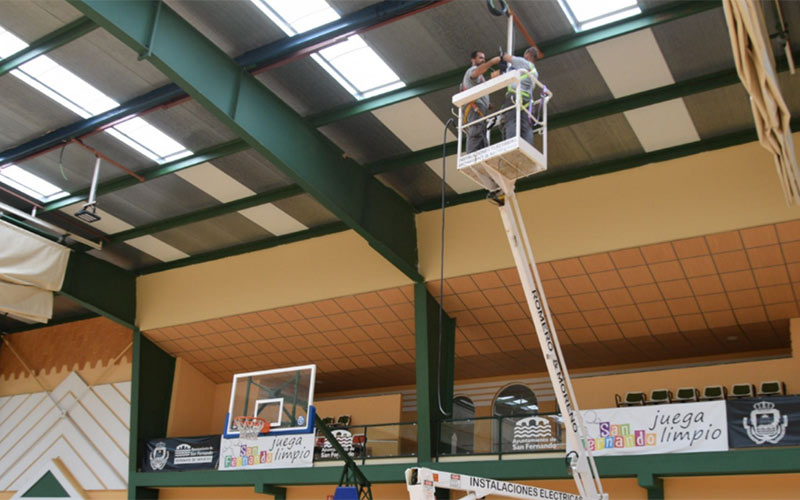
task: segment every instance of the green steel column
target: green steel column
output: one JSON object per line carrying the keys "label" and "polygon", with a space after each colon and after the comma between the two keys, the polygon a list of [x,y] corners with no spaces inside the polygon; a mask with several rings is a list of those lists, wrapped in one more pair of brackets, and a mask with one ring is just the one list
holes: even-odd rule
{"label": "green steel column", "polygon": [[415,326],[418,448],[418,462],[430,462],[437,453],[439,441],[439,423],[442,418],[452,413],[454,366],[455,320],[443,314],[440,339],[439,305],[432,295],[428,293],[425,283],[415,283]]}
{"label": "green steel column", "polygon": [[660,478],[649,472],[641,472],[637,474],[638,485],[647,490],[648,500],[664,500],[664,490],[663,479]]}
{"label": "green steel column", "polygon": [[166,435],[175,364],[175,358],[166,353],[142,335],[137,327],[133,332],[133,346],[129,451],[128,499],[158,499],[158,490],[137,486],[138,468],[145,454],[144,443],[146,439],[162,437]]}

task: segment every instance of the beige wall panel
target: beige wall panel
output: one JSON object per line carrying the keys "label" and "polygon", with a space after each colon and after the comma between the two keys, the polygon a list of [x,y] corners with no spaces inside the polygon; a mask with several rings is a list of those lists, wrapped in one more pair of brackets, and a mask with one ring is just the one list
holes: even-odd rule
{"label": "beige wall panel", "polygon": [[352,231],[343,232],[223,259],[137,277],[137,322],[140,329],[145,330],[273,308],[410,284],[410,280],[368,245],[367,241]]}
{"label": "beige wall panel", "polygon": [[[800,217],[800,208],[789,208],[784,200],[772,158],[756,142],[743,145],[520,193],[518,197],[537,260],[546,261],[789,220]],[[450,277],[510,267],[514,265],[497,208],[486,200],[448,208],[446,221],[445,276]],[[430,281],[439,277],[441,216],[439,210],[418,214],[417,221],[421,273]],[[800,134],[794,134],[796,147],[800,149]]]}
{"label": "beige wall panel", "polygon": [[212,425],[214,406],[207,403],[213,400],[217,386],[184,359],[179,357],[176,361],[175,371],[170,406],[170,411],[167,428],[167,437],[191,436],[218,433],[222,427],[214,429]]}

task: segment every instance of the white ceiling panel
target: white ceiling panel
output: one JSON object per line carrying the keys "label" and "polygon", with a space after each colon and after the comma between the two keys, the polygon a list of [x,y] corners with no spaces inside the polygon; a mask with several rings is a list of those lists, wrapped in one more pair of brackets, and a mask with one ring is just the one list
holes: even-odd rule
{"label": "white ceiling panel", "polygon": [[126,241],[126,243],[164,262],[167,262],[184,258],[189,257],[189,255],[166,243],[150,235],[140,236]]}
{"label": "white ceiling panel", "polygon": [[[443,138],[444,124],[420,98],[415,98],[376,110],[372,113],[407,146],[414,151],[423,149],[441,144]],[[448,129],[447,136],[447,142],[455,140],[455,136]]]}
{"label": "white ceiling panel", "polygon": [[649,152],[700,140],[698,133],[689,114],[683,98],[664,102],[628,111],[624,113],[645,151]]}
{"label": "white ceiling panel", "polygon": [[308,228],[273,204],[266,204],[239,211],[239,213],[265,229],[271,233],[279,236],[304,230]]}
{"label": "white ceiling panel", "polygon": [[621,97],[674,83],[674,80],[656,40],[651,30],[647,29],[588,46],[588,51],[615,98]]}
{"label": "white ceiling panel", "polygon": [[[447,156],[445,169],[446,173],[446,184],[459,194],[465,193],[481,189],[483,188],[468,177],[457,170],[457,166],[456,155]],[[430,168],[440,177],[442,177],[442,163],[441,159],[426,161],[426,165]]]}

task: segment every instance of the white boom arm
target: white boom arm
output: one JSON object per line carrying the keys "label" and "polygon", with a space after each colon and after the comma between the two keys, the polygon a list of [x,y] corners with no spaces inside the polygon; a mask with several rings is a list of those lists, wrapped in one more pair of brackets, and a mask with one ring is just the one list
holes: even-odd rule
{"label": "white boom arm", "polygon": [[435,500],[435,488],[464,491],[468,494],[460,500],[473,500],[483,498],[489,495],[520,499],[575,500],[580,500],[584,498],[579,495],[522,484],[467,475],[440,471],[424,468],[410,468],[405,471],[406,483],[410,500]]}

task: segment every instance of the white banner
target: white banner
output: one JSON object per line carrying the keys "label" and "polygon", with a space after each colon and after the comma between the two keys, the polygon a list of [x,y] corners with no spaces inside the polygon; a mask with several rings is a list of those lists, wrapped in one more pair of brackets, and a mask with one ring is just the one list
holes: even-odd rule
{"label": "white banner", "polygon": [[273,435],[261,436],[254,440],[248,440],[237,438],[226,439],[225,437],[221,437],[219,471],[307,467],[313,466],[313,455],[315,438],[314,433],[305,433],[307,434]]}
{"label": "white banner", "polygon": [[727,422],[725,401],[704,402],[588,410],[581,411],[587,430],[588,446],[595,456],[727,451],[728,447]]}

